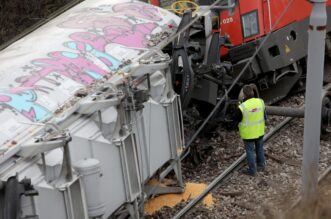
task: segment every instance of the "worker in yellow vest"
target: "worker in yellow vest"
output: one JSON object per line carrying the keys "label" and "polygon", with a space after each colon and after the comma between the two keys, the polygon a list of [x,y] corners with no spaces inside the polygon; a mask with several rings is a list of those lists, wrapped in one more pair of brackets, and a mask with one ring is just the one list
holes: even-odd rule
{"label": "worker in yellow vest", "polygon": [[234,115],[234,120],[239,123],[238,126],[241,139],[243,139],[245,147],[247,157],[248,169],[243,171],[243,173],[251,176],[255,176],[257,171],[265,171],[265,159],[263,145],[263,137],[265,133],[265,119],[266,121],[265,105],[263,100],[259,98],[254,98],[254,91],[251,86],[245,85],[243,88],[244,102],[240,104],[237,110]]}

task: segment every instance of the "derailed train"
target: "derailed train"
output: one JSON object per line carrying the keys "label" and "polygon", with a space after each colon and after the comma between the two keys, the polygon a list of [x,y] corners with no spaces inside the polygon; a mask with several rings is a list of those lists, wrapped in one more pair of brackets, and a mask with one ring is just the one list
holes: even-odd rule
{"label": "derailed train", "polygon": [[[203,118],[214,107],[220,97],[226,95],[227,99],[220,109],[216,117],[225,119],[226,111],[231,111],[231,106],[236,106],[237,102],[232,100],[238,100],[241,88],[245,84],[253,84],[256,91],[268,104],[275,103],[292,92],[304,89],[307,57],[309,20],[312,5],[309,1],[295,0],[240,0],[232,1],[224,0],[215,5],[216,0],[199,0],[195,1],[180,1],[172,6],[173,11],[183,15],[182,22],[179,27],[178,32],[194,19],[194,14],[199,14],[214,3],[213,7],[209,13],[205,13],[188,29],[182,33],[172,49],[173,64],[172,71],[174,78],[175,89],[181,96],[184,108],[195,107]],[[331,46],[331,21],[321,30],[326,31],[326,67],[330,70]],[[329,92],[324,98],[323,109],[327,113],[331,108],[331,97]],[[331,0],[326,0],[326,9],[329,22],[331,16]],[[331,124],[331,115],[327,115],[322,122]],[[325,75],[325,83],[331,82],[330,75]],[[190,6],[195,13],[185,12]],[[232,85],[239,73],[241,77]],[[200,11],[196,4],[191,2],[199,2]],[[232,3],[231,9],[225,7]],[[231,91],[227,90],[231,87]]]}
{"label": "derailed train", "polygon": [[[236,1],[235,8],[228,10],[213,10],[177,38],[171,49],[157,47],[161,40],[184,27],[192,20],[191,13],[185,13],[182,19],[162,9],[138,1],[126,0],[86,0],[0,52],[0,108],[0,117],[2,124],[0,131],[0,217],[7,219],[17,218],[111,218],[140,217],[144,200],[148,195],[169,192],[180,192],[183,188],[180,158],[184,145],[183,124],[181,105],[188,109],[195,102],[214,105],[219,97],[224,94],[238,72],[268,31],[263,24],[273,25],[277,16],[271,16],[273,1],[256,1],[252,4],[247,1]],[[291,88],[302,76],[306,53],[291,55],[297,48],[291,45],[303,45],[308,35],[302,36],[298,30],[287,31],[286,26],[298,23],[292,19],[276,29],[274,40],[281,36],[290,43],[283,45],[270,41],[253,62],[238,84],[238,91],[242,84],[255,82],[261,94],[281,81],[288,81]],[[152,186],[147,183],[152,177],[163,178],[172,170],[176,173],[176,185],[171,187]],[[250,26],[237,33],[233,25],[244,22],[247,13]],[[297,21],[306,22],[299,25],[307,25],[308,13]],[[273,91],[277,95],[272,102],[287,94],[290,88],[283,94]],[[237,98],[238,92],[228,93],[233,100]],[[268,60],[259,60],[267,55],[276,56]],[[272,67],[272,61],[283,64],[277,67]],[[219,18],[220,24],[212,20],[215,14]],[[205,5],[213,1],[200,1]],[[330,14],[330,1],[328,1],[328,14]],[[239,11],[244,13],[231,18]],[[235,35],[242,34],[237,42]],[[270,6],[269,13],[263,13]],[[180,97],[174,92],[173,85]],[[325,105],[331,108],[329,102]]]}
{"label": "derailed train", "polygon": [[[171,76],[169,70],[170,57],[156,47],[151,48],[149,44],[158,33],[169,34],[173,33],[181,19],[168,11],[138,1],[124,0],[86,0],[67,11],[6,48],[0,52],[0,188],[0,218],[8,219],[21,218],[68,219],[126,217],[138,218],[147,195],[168,192],[179,192],[183,190],[180,162],[179,158],[183,145],[183,128],[179,97],[172,89]],[[161,167],[167,167],[174,171],[177,181],[172,187],[150,186],[146,183],[153,177],[163,178],[167,173],[160,171]]]}

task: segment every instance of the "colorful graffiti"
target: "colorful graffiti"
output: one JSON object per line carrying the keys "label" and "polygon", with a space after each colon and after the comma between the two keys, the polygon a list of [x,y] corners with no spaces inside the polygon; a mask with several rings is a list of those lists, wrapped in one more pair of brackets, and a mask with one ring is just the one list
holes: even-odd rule
{"label": "colorful graffiti", "polygon": [[[146,48],[148,44],[148,36],[159,26],[156,22],[162,20],[157,8],[151,6],[147,4],[128,2],[110,6],[110,5],[93,8],[89,8],[87,13],[82,13],[70,18],[58,25],[59,28],[70,29],[79,29],[79,32],[69,34],[70,41],[63,43],[64,47],[72,51],[55,51],[48,53],[48,57],[34,59],[30,61],[31,66],[26,65],[22,67],[23,72],[27,72],[27,75],[21,75],[14,80],[18,87],[4,90],[0,90],[0,105],[4,109],[8,108],[17,112],[26,118],[33,122],[40,121],[50,116],[51,112],[43,106],[37,103],[38,99],[38,95],[37,91],[46,93],[54,90],[67,78],[84,85],[88,85],[110,73],[121,65],[122,61],[119,57],[114,57],[106,52],[106,48],[111,42],[125,47]],[[111,10],[113,13],[104,13],[104,9]],[[99,64],[96,64],[94,60],[99,60]],[[101,62],[105,66],[98,66]],[[50,86],[45,86],[46,81]],[[41,81],[43,81],[43,85],[39,85]]]}
{"label": "colorful graffiti", "polygon": [[152,22],[142,23],[132,23],[127,19],[116,17],[105,15],[107,16],[84,16],[78,15],[65,22],[61,24],[61,27],[78,29],[87,30],[88,32],[75,33],[70,36],[77,41],[89,44],[94,48],[100,51],[104,51],[105,45],[112,43],[116,43],[127,47],[146,48],[148,39],[147,38],[151,33],[157,26],[157,24]]}
{"label": "colorful graffiti", "polygon": [[120,4],[114,5],[113,10],[114,12],[128,17],[139,18],[148,20],[153,21],[161,21],[162,19],[159,14],[159,13],[158,9],[147,4],[131,3],[124,3]]}
{"label": "colorful graffiti", "polygon": [[4,90],[0,90],[0,103],[1,105],[5,105],[10,108],[15,110],[27,118],[31,121],[36,122],[40,121],[50,116],[50,112],[45,108],[39,104],[38,105],[35,101],[37,100],[37,95],[35,91],[31,89],[20,88],[16,88],[14,89]]}

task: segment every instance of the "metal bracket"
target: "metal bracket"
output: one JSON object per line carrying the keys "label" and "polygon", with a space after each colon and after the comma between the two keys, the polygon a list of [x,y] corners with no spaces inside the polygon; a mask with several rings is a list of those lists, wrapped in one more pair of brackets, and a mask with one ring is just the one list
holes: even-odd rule
{"label": "metal bracket", "polygon": [[132,65],[131,70],[131,75],[134,77],[139,77],[149,73],[154,73],[155,71],[167,69],[169,65],[170,61],[170,59],[169,55],[162,55],[156,54],[158,55],[153,56],[148,59],[146,59],[140,60],[140,62],[134,65]]}
{"label": "metal bracket", "polygon": [[117,89],[112,84],[108,84],[101,87],[93,94],[87,97],[83,100],[80,103],[80,105],[77,111],[78,113],[83,114],[91,114],[95,112],[99,111],[107,107],[115,106],[119,105],[124,96],[125,95],[121,92],[117,91]]}
{"label": "metal bracket", "polygon": [[68,181],[72,181],[72,171],[70,153],[68,146],[68,142],[70,142],[71,138],[70,134],[68,130],[64,130],[55,124],[47,123],[44,128],[44,133],[34,139],[34,141],[29,141],[23,145],[22,145],[21,149],[18,154],[22,157],[32,157],[36,155],[41,154],[42,158],[44,174],[46,175],[45,170],[46,172],[46,162],[44,153],[52,150],[58,148],[63,148],[63,159],[61,175],[65,175],[65,177]]}

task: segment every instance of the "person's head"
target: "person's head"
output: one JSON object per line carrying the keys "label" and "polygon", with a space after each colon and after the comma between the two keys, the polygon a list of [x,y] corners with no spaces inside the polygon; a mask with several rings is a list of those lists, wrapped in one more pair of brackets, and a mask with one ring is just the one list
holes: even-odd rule
{"label": "person's head", "polygon": [[244,96],[245,99],[249,99],[254,97],[254,92],[251,86],[247,85],[246,84],[243,88],[243,92]]}

